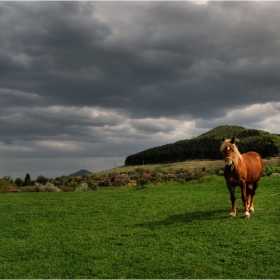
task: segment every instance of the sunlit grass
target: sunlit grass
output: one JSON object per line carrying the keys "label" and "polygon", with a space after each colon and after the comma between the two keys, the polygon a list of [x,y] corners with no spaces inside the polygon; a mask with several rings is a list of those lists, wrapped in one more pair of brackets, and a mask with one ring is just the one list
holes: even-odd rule
{"label": "sunlit grass", "polygon": [[[207,170],[212,170],[219,169],[224,167],[224,163],[221,155],[221,160],[192,160],[181,162],[166,164],[150,164],[130,166],[120,166],[108,170],[102,171],[96,173],[97,176],[106,175],[114,173],[125,173],[134,172],[139,169],[145,170],[149,170],[151,172],[170,172],[175,171],[180,169],[187,170],[191,170],[204,168]],[[264,163],[264,166],[268,168],[279,167],[280,162],[279,157],[274,157],[276,158],[263,159]]]}
{"label": "sunlit grass", "polygon": [[280,273],[279,263],[280,253],[280,244],[278,234],[280,228],[279,208],[280,178],[262,178],[255,200],[255,210],[250,219],[244,219],[242,205],[238,191],[238,213],[235,219],[228,219],[230,208],[229,195],[224,181],[206,183],[146,188],[137,190],[132,188],[103,188],[95,192],[73,193],[36,193],[0,194],[0,220],[1,224],[0,239],[0,278],[156,278],[278,278]]}

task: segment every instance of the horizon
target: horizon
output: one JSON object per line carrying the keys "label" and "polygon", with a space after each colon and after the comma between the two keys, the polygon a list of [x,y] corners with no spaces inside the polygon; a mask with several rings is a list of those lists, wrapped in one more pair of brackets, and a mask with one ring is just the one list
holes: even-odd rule
{"label": "horizon", "polygon": [[[71,172],[67,172],[68,175],[64,174],[62,174],[55,176],[46,176],[43,174],[39,174],[33,177],[32,178],[32,174],[30,174],[30,172],[28,172],[22,177],[18,176],[14,178],[9,174],[4,175],[7,176],[11,176],[14,181],[17,177],[18,178],[24,179],[26,174],[29,173],[30,175],[32,180],[36,180],[35,177],[37,178],[38,176],[42,175],[50,179],[54,179],[58,177],[65,176],[67,177],[79,172],[84,171],[89,172],[93,174],[108,170],[126,166],[125,164],[125,160],[124,159],[124,164],[120,165],[116,165],[116,164],[112,167],[107,168],[98,170],[99,171],[93,171],[89,170],[86,168],[80,168],[76,171]],[[201,134],[188,139],[181,139],[171,143],[167,143],[163,144],[163,146],[167,144],[173,144],[177,142],[178,141],[186,140],[190,140],[197,137],[201,136],[203,134],[222,126],[229,126],[227,125],[223,125],[215,127],[214,127],[202,133]],[[244,127],[244,129],[253,129],[242,126],[238,125],[231,125],[231,127],[235,126]],[[274,133],[270,133],[269,131],[270,134],[280,136],[280,134]],[[160,146],[155,146],[157,147],[151,147],[146,150],[151,149],[158,147]],[[138,151],[134,153],[134,154],[145,151],[145,150],[141,151]],[[264,130],[260,130],[262,131],[269,132],[265,130]],[[188,161],[190,160],[185,160]],[[184,162],[186,161],[181,161]]]}

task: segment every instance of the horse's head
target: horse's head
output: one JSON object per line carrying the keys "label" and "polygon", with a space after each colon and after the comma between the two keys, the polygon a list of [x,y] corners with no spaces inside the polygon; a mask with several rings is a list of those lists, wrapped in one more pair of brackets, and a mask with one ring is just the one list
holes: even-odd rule
{"label": "horse's head", "polygon": [[234,168],[234,161],[235,153],[237,149],[235,144],[234,143],[234,138],[230,139],[224,139],[223,137],[222,141],[223,141],[221,148],[221,153],[222,151],[223,155],[225,161],[226,167],[232,171]]}

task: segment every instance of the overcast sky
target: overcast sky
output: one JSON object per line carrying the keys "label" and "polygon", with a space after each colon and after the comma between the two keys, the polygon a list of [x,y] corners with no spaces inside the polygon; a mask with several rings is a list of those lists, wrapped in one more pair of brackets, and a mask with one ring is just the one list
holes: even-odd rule
{"label": "overcast sky", "polygon": [[24,178],[28,172],[34,180],[41,174],[47,177],[55,177],[72,173],[82,168],[94,172],[124,164],[126,156],[153,147],[197,136],[219,125],[238,125],[280,134],[280,2],[207,2],[203,4],[191,2],[52,2],[0,2],[0,177],[7,175]]}

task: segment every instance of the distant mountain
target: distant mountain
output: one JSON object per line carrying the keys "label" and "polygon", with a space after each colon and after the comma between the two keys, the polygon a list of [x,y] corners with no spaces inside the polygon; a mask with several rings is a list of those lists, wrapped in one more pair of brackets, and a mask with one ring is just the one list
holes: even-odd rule
{"label": "distant mountain", "polygon": [[72,177],[84,175],[90,174],[93,173],[89,171],[84,169],[82,169],[78,171],[67,176],[65,177]]}
{"label": "distant mountain", "polygon": [[167,163],[172,162],[184,161],[192,159],[221,159],[220,146],[223,138],[230,138],[235,137],[240,152],[243,153],[249,151],[257,151],[263,158],[268,157],[278,156],[280,152],[280,139],[279,135],[260,130],[252,129],[247,129],[241,126],[235,126],[223,125],[214,128],[198,136],[191,139],[177,141],[177,142],[156,147],[128,156],[125,161],[125,165],[134,165],[149,164]]}

